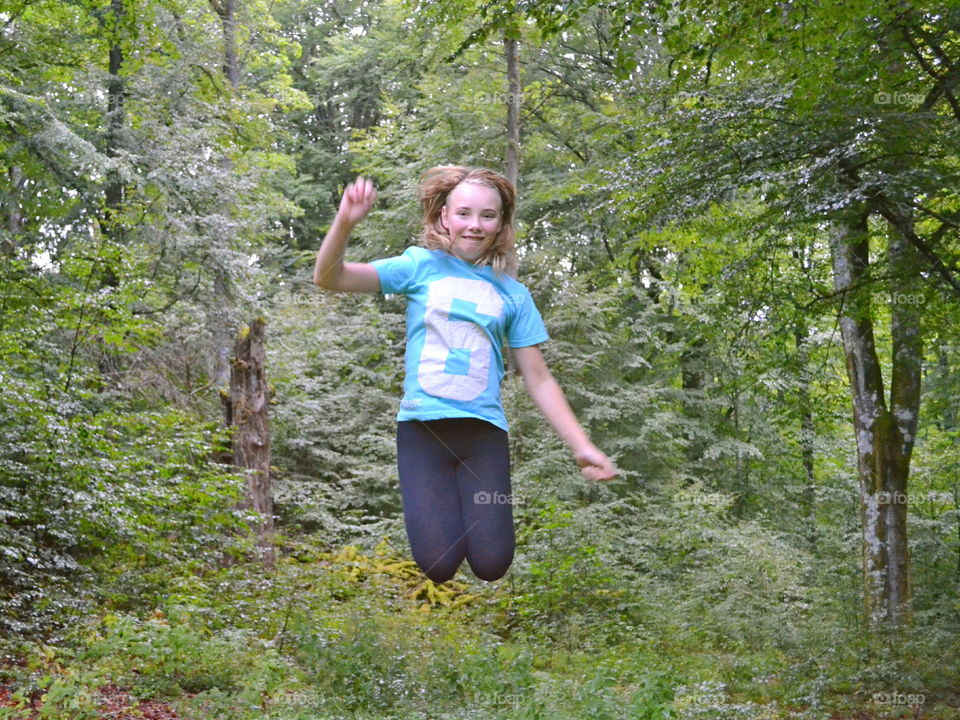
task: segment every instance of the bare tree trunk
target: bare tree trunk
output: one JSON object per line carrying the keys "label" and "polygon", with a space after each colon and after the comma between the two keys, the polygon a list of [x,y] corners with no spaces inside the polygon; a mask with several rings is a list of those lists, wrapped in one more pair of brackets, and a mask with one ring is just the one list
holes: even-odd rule
{"label": "bare tree trunk", "polygon": [[[105,25],[111,39],[108,56],[107,103],[105,153],[108,157],[117,157],[121,145],[125,118],[125,90],[122,75],[124,56],[121,41],[121,28],[127,11],[122,0],[111,0],[108,13],[101,20]],[[122,242],[124,233],[121,218],[124,196],[124,187],[122,179],[116,170],[109,170],[104,191],[104,210],[100,219],[104,234],[114,242]],[[101,287],[117,287],[120,281],[112,264],[106,263],[100,279]]]}
{"label": "bare tree trunk", "polygon": [[[124,60],[123,51],[118,38],[114,38],[110,47],[108,67],[109,77],[107,86],[108,106],[106,155],[116,157],[121,141],[121,137],[125,120],[125,95],[121,73]],[[115,173],[108,183],[105,192],[107,209],[111,214],[115,214],[121,206],[123,198],[123,185]],[[124,11],[122,0],[113,0],[110,5],[117,24],[121,22]]]}
{"label": "bare tree trunk", "polygon": [[234,308],[234,296],[227,273],[225,268],[213,268],[213,282],[215,290],[216,306],[212,315],[214,352],[212,378],[212,387],[224,390],[230,381],[231,335],[237,325],[236,314]]}
{"label": "bare tree trunk", "polygon": [[719,429],[719,419],[714,418],[712,412],[708,411],[704,402],[705,390],[707,383],[705,359],[709,351],[705,340],[696,329],[679,319],[668,332],[672,342],[680,340],[685,344],[679,358],[682,394],[681,398],[683,416],[691,430],[687,436],[689,441],[683,450],[688,464],[692,466],[701,461],[709,442],[709,435],[714,431]]}
{"label": "bare tree trunk", "polygon": [[798,402],[800,418],[800,431],[801,457],[805,481],[803,496],[807,521],[807,541],[811,551],[815,553],[818,541],[816,522],[816,491],[814,467],[814,446],[815,430],[812,403],[810,397],[810,382],[808,365],[809,361],[806,341],[807,329],[805,324],[799,323],[794,328],[795,345],[799,360],[800,384],[798,395]]}
{"label": "bare tree trunk", "polygon": [[[892,294],[893,373],[891,395],[892,411],[887,408],[881,368],[875,345],[870,295],[862,286],[869,268],[869,239],[866,208],[850,210],[833,224],[830,238],[835,288],[843,293],[843,304],[839,320],[852,396],[853,421],[858,453],[858,470],[863,530],[863,570],[865,582],[865,610],[871,623],[896,625],[909,621],[909,560],[906,541],[906,489],[919,405],[919,330],[911,311]],[[893,288],[906,287],[912,277],[910,267],[915,265],[915,255],[899,237],[890,237],[891,267],[895,278]]]}
{"label": "bare tree trunk", "polygon": [[236,89],[239,84],[239,62],[237,54],[235,17],[235,0],[222,0],[226,10],[222,18],[224,37],[224,49],[225,59],[224,72],[232,89]]}
{"label": "bare tree trunk", "polygon": [[26,179],[19,166],[12,166],[8,172],[11,188],[11,192],[10,207],[8,215],[8,230],[11,235],[19,235],[23,230],[24,222],[20,197],[26,182]]}
{"label": "bare tree trunk", "polygon": [[521,98],[521,90],[519,72],[519,49],[517,40],[509,36],[509,29],[505,34],[503,43],[507,69],[508,88],[507,103],[507,125],[506,170],[505,175],[516,188],[518,182],[519,172],[520,139],[519,114]]}
{"label": "bare tree trunk", "polygon": [[231,374],[229,403],[227,411],[233,430],[233,464],[248,471],[247,495],[244,505],[260,514],[262,519],[257,528],[258,548],[265,566],[272,567],[275,560],[270,537],[273,530],[273,513],[270,468],[270,438],[268,412],[270,394],[265,374],[263,341],[265,325],[263,318],[257,316],[250,326],[242,329],[237,338]]}
{"label": "bare tree trunk", "polygon": [[[215,345],[212,378],[213,387],[223,388],[228,381],[230,372],[229,360],[232,329],[236,327],[234,320],[234,306],[230,282],[225,270],[217,269],[214,272],[214,282],[218,304],[213,335]],[[209,0],[211,7],[220,18],[223,32],[223,73],[231,89],[235,91],[239,87],[240,71],[236,40],[236,0]],[[231,163],[228,158],[223,158],[220,165],[229,171]]]}
{"label": "bare tree trunk", "polygon": [[[957,555],[957,562],[955,572],[955,579],[960,582],[960,514],[958,512],[956,520],[957,520],[956,524],[958,544]],[[954,507],[960,506],[960,483],[955,482],[953,488]]]}
{"label": "bare tree trunk", "polygon": [[236,0],[209,0],[211,6],[220,18],[223,31],[224,55],[223,72],[231,88],[237,89],[240,75],[236,41]]}
{"label": "bare tree trunk", "polygon": [[13,256],[16,250],[16,237],[23,231],[24,223],[21,201],[21,194],[26,182],[25,178],[20,167],[15,165],[9,168],[8,175],[10,184],[9,205],[7,213],[7,235],[0,239],[0,255]]}
{"label": "bare tree trunk", "polygon": [[916,279],[920,276],[920,260],[916,246],[895,227],[889,226],[888,231],[888,253],[892,279],[890,283],[892,362],[890,406],[894,423],[890,462],[892,466],[889,502],[885,508],[890,550],[890,580],[891,607],[903,609],[894,616],[896,620],[909,619],[909,551],[907,539],[908,485],[911,458],[919,422],[923,344],[921,332],[921,315],[922,293],[918,292]]}
{"label": "bare tree trunk", "polygon": [[[105,145],[105,154],[112,158],[118,157],[123,146],[126,117],[126,89],[122,74],[125,60],[123,46],[126,34],[124,30],[128,10],[123,0],[110,0],[108,12],[100,17],[110,39],[108,55],[107,102]],[[115,247],[123,247],[127,235],[123,215],[126,189],[120,170],[111,167],[106,174],[103,211],[99,213],[98,221],[103,234]],[[104,382],[112,386],[122,386],[122,370],[127,358],[104,342],[103,336],[98,334],[96,341],[98,350],[97,365]],[[118,265],[114,259],[102,259],[100,265],[90,271],[99,273],[98,281],[101,288],[117,288],[121,282]]]}

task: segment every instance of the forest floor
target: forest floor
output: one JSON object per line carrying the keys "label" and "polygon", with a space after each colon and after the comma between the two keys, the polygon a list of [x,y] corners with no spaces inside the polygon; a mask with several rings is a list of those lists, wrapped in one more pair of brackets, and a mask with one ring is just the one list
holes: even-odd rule
{"label": "forest floor", "polygon": [[[925,669],[938,654],[926,646],[896,662],[924,665],[924,674],[912,686],[900,664],[880,665],[882,642],[863,660],[842,658],[833,664],[802,665],[802,656],[767,645],[735,645],[709,635],[703,622],[665,624],[670,615],[641,615],[629,625],[619,596],[592,581],[576,584],[572,577],[552,586],[545,575],[531,592],[522,586],[472,586],[469,577],[440,586],[425,583],[409,562],[379,546],[370,553],[349,545],[337,551],[301,550],[282,559],[267,578],[258,566],[234,565],[185,578],[160,605],[121,609],[107,604],[78,619],[54,646],[37,642],[12,645],[0,654],[0,720],[322,720],[329,718],[364,720],[658,720],[960,720],[960,704],[950,654],[935,668]],[[928,689],[922,694],[907,694],[913,686]],[[808,646],[817,650],[825,644],[815,638]]]}
{"label": "forest floor", "polygon": [[[137,700],[131,697],[129,692],[115,686],[107,686],[99,689],[95,699],[97,716],[95,720],[185,720],[167,702],[152,700]],[[26,699],[26,704],[15,696],[17,689],[10,686],[0,686],[0,718],[4,708],[17,711],[16,720],[42,720],[44,704],[42,693],[31,693]]]}
{"label": "forest floor", "polygon": [[[99,689],[96,699],[96,716],[84,716],[94,720],[188,720],[173,709],[169,702],[154,700],[138,700],[132,697],[129,691],[113,686],[107,686]],[[4,717],[3,709],[17,711],[16,720],[42,720],[44,703],[40,694],[36,693],[27,698],[26,705],[15,697],[16,689],[8,685],[0,685],[0,717]],[[853,713],[839,713],[831,715],[831,720],[880,720],[880,716],[863,711],[858,711]]]}
{"label": "forest floor", "polygon": [[[84,715],[92,720],[189,720],[175,711],[169,702],[154,700],[138,700],[132,697],[129,691],[113,686],[106,686],[99,690],[95,699],[95,716]],[[15,697],[16,689],[8,685],[0,685],[0,717],[7,717],[3,714],[4,708],[16,712],[15,720],[42,720],[44,703],[42,696],[38,692],[29,696],[25,704]],[[880,716],[866,712],[859,711],[852,713],[840,713],[831,715],[831,720],[879,720]]]}

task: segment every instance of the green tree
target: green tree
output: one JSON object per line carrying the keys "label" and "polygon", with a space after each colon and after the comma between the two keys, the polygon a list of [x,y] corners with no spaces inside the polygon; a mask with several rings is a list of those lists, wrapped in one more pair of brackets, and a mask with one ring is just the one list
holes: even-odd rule
{"label": "green tree", "polygon": [[[610,9],[614,24],[626,32],[616,36],[618,74],[628,83],[639,83],[636,151],[611,180],[619,197],[641,196],[638,219],[655,224],[701,212],[715,202],[724,203],[732,190],[753,193],[768,205],[770,226],[829,226],[834,274],[833,296],[840,310],[858,455],[867,615],[875,622],[902,623],[909,615],[909,568],[905,507],[888,499],[905,495],[921,397],[919,384],[924,330],[918,312],[891,301],[891,379],[884,381],[874,336],[885,317],[870,300],[880,278],[889,275],[888,299],[913,294],[932,281],[937,292],[956,293],[958,283],[951,258],[956,241],[955,206],[956,105],[954,97],[957,12],[932,3],[908,8],[859,3],[774,13],[766,5],[718,2],[709,4],[618,4]],[[570,5],[562,16],[548,5],[528,9],[546,32],[562,32],[597,4],[589,1]],[[666,76],[649,72],[645,59],[654,48]],[[870,217],[883,219],[889,230],[870,225]],[[496,27],[498,14],[491,11],[488,27]],[[662,46],[642,41],[662,37]],[[658,105],[664,111],[658,118],[651,109]]]}

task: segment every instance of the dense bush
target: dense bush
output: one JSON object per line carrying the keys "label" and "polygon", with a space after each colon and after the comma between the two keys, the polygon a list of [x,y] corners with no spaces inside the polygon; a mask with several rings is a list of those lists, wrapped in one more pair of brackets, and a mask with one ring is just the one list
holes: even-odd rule
{"label": "dense bush", "polygon": [[151,607],[172,577],[217,560],[224,547],[224,532],[244,527],[244,515],[234,509],[242,487],[240,478],[213,460],[224,439],[188,414],[176,411],[91,412],[75,401],[12,375],[0,372],[0,426],[4,435],[0,448],[0,554],[0,629],[8,639],[28,635],[55,635],[81,613],[90,611],[97,600],[119,607]]}

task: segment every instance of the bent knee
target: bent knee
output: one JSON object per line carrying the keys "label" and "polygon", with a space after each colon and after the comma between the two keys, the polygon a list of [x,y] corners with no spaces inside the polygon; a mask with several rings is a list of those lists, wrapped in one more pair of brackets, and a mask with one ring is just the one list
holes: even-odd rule
{"label": "bent knee", "polygon": [[468,558],[471,569],[477,578],[486,581],[492,581],[502,578],[506,573],[512,562],[513,556],[511,552],[509,557],[494,559],[471,560]]}
{"label": "bent knee", "polygon": [[429,579],[437,584],[447,581],[454,577],[463,559],[450,560],[443,558],[436,559],[419,557],[415,556],[415,560],[420,568]]}

